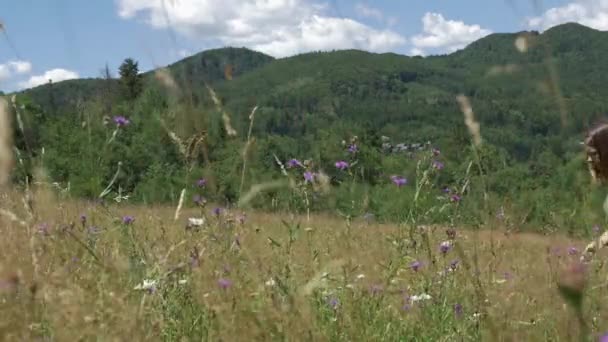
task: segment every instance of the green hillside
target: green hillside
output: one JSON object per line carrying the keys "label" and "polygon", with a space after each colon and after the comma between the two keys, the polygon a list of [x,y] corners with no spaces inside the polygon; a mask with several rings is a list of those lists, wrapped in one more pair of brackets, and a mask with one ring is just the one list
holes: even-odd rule
{"label": "green hillside", "polygon": [[[152,71],[143,74],[143,91],[135,101],[122,99],[119,79],[72,80],[22,91],[17,99],[27,105],[22,113],[30,128],[25,138],[17,131],[20,149],[29,145],[34,156],[33,163],[43,163],[53,181],[69,185],[72,196],[97,197],[115,175],[117,162],[123,162],[119,178],[112,186],[114,193],[128,193],[132,199],[149,202],[176,201],[183,186],[196,193],[193,182],[202,175],[210,180],[205,197],[228,206],[237,200],[251,185],[284,178],[274,156],[285,162],[292,158],[312,160],[309,170],[326,172],[333,190],[328,193],[302,182],[303,169],[287,170],[300,184],[298,189],[274,189],[257,196],[252,204],[266,209],[331,210],[358,217],[370,212],[380,219],[399,220],[413,208],[434,207],[437,200],[444,200],[441,190],[445,186],[460,190],[462,214],[459,218],[471,223],[503,206],[513,211],[518,223],[538,227],[579,227],[599,221],[601,193],[591,191],[579,143],[587,127],[603,117],[608,111],[608,67],[603,61],[608,48],[608,34],[576,24],[564,24],[546,31],[492,34],[453,54],[423,58],[389,54],[377,54],[354,50],[310,53],[279,59],[246,49],[225,48],[203,52],[168,66],[178,86],[178,94],[159,84]],[[428,157],[432,146],[442,151],[435,159],[446,167],[433,173],[432,181],[437,190],[420,203],[409,203],[398,192],[416,191],[414,183],[422,178],[418,163]],[[482,146],[474,150],[456,96],[460,94],[468,95],[481,128]],[[187,165],[169,130],[185,141],[203,131],[208,136],[192,150]],[[103,124],[103,116],[124,115],[132,122],[114,135],[115,126]],[[220,108],[213,102],[206,85],[212,86],[238,135],[230,136]],[[257,105],[251,133],[254,141],[248,150],[246,172],[242,175],[244,148],[253,107]],[[388,177],[397,174],[408,178],[408,187],[396,188]],[[337,170],[333,163],[343,159],[352,163],[349,172]],[[356,136],[359,150],[354,154],[348,152],[345,144]],[[516,50],[516,38],[526,37],[527,52]],[[428,213],[428,221],[446,219],[447,213]],[[478,167],[468,168],[477,155],[481,157]],[[484,190],[491,194],[489,202],[482,200]],[[29,171],[24,166],[15,181]]]}

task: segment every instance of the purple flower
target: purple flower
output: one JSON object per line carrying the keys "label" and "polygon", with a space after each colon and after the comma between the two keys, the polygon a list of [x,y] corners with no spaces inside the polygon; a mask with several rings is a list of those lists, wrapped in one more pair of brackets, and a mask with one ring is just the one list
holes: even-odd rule
{"label": "purple flower", "polygon": [[332,309],[336,310],[340,304],[338,299],[335,297],[333,297],[328,300],[328,304]]}
{"label": "purple flower", "polygon": [[434,160],[432,163],[433,168],[437,169],[438,170],[442,170],[444,168],[444,164],[439,161]]}
{"label": "purple flower", "polygon": [[43,235],[47,236],[50,235],[50,228],[48,224],[47,223],[43,223],[39,225],[38,226],[38,232]]}
{"label": "purple flower", "polygon": [[449,187],[444,187],[442,190],[443,193],[449,194],[451,191]]}
{"label": "purple flower", "polygon": [[314,179],[314,174],[312,172],[308,171],[307,171],[303,174],[305,181],[306,182],[310,182],[312,183]]}
{"label": "purple flower", "polygon": [[130,122],[126,117],[122,116],[114,116],[113,120],[116,124],[118,127],[122,127],[126,126],[131,123]]}
{"label": "purple flower", "polygon": [[463,308],[461,304],[458,303],[454,305],[454,312],[457,317],[458,317],[462,316],[463,312]]}
{"label": "purple flower", "polygon": [[80,217],[80,221],[83,226],[86,224],[87,220],[87,216],[85,214],[81,214]]}
{"label": "purple flower", "polygon": [[390,177],[393,183],[399,187],[403,186],[403,185],[407,184],[407,179],[403,177],[399,176],[392,176]]}
{"label": "purple flower", "polygon": [[218,284],[220,288],[225,290],[231,287],[233,282],[228,279],[224,278],[220,278],[218,281]]}
{"label": "purple flower", "polygon": [[292,159],[287,162],[287,166],[290,168],[301,167],[303,167],[303,165],[299,160],[295,159]]}
{"label": "purple flower", "polygon": [[410,266],[416,273],[422,265],[423,264],[419,261],[415,261],[411,263]]}
{"label": "purple flower", "polygon": [[221,214],[222,210],[222,208],[218,207],[217,207],[213,209],[212,212],[214,215],[219,216]]}
{"label": "purple flower", "polygon": [[370,292],[372,295],[376,295],[379,294],[383,290],[382,286],[378,285],[374,285],[370,288]]}
{"label": "purple flower", "polygon": [[201,188],[205,187],[207,183],[207,180],[205,178],[201,178],[197,180],[196,185]]}
{"label": "purple flower", "polygon": [[199,196],[198,194],[193,196],[193,202],[198,205],[201,206],[205,204],[206,203],[206,199],[200,195]]}
{"label": "purple flower", "polygon": [[358,148],[356,144],[351,144],[348,148],[348,152],[352,153],[356,153],[358,150]]}
{"label": "purple flower", "polygon": [[608,342],[608,333],[605,334],[599,337],[598,341],[601,342]]}
{"label": "purple flower", "polygon": [[440,244],[440,252],[445,255],[451,249],[451,245],[450,241],[445,241]]}
{"label": "purple flower", "polygon": [[460,202],[462,197],[457,194],[452,194],[454,195],[450,196],[450,201],[453,202]]}
{"label": "purple flower", "polygon": [[454,271],[457,267],[459,263],[459,260],[455,259],[456,260],[452,260],[450,264],[450,269]]}
{"label": "purple flower", "polygon": [[126,215],[128,216],[124,216],[122,220],[123,224],[128,225],[132,223],[133,223],[134,219],[134,217],[132,216]]}
{"label": "purple flower", "polygon": [[577,255],[579,251],[577,251],[579,250],[575,247],[572,246],[568,248],[568,254],[572,256]]}
{"label": "purple flower", "polygon": [[453,228],[449,228],[446,230],[446,234],[448,238],[448,239],[453,240],[456,238],[456,230]]}
{"label": "purple flower", "polygon": [[341,170],[344,170],[349,167],[349,164],[345,161],[338,161],[335,163],[335,167]]}

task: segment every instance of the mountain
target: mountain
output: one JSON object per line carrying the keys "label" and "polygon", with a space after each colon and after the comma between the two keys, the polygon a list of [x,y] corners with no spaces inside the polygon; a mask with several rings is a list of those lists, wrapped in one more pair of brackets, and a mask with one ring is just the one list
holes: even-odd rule
{"label": "mountain", "polygon": [[[580,157],[580,142],[585,130],[608,113],[608,67],[604,61],[608,48],[608,33],[575,24],[563,24],[541,33],[532,31],[491,34],[452,54],[421,58],[388,53],[379,54],[355,50],[307,53],[278,59],[247,49],[226,48],[206,51],[167,66],[182,93],[177,99],[154,78],[154,70],[144,73],[145,92],[132,104],[106,94],[120,93],[115,80],[92,79],[65,81],[20,92],[20,100],[40,105],[37,116],[48,119],[38,125],[39,146],[44,146],[48,157],[45,164],[54,180],[71,183],[76,195],[95,196],[114,175],[117,162],[124,162],[122,189],[133,193],[135,198],[148,201],[175,200],[175,191],[191,181],[192,174],[159,121],[159,116],[183,141],[202,131],[207,132],[204,151],[190,157],[204,170],[217,176],[212,196],[226,202],[235,201],[242,186],[282,177],[274,159],[309,158],[330,174],[333,186],[340,190],[345,177],[332,166],[336,160],[352,157],[341,143],[357,135],[361,149],[356,161],[358,173],[351,175],[374,190],[362,210],[375,210],[380,216],[395,218],[406,203],[387,205],[386,174],[406,174],[415,179],[417,151],[428,142],[441,150],[441,158],[447,169],[437,180],[438,185],[456,184],[464,177],[481,177],[470,183],[483,184],[498,199],[508,198],[511,206],[522,212],[522,222],[555,220],[561,204],[578,212],[581,223],[593,218],[583,206],[590,201],[585,188],[586,171]],[[470,99],[484,144],[478,156],[471,154],[471,138],[456,97],[462,93]],[[124,112],[133,122],[115,141],[110,139],[108,129],[96,116]],[[346,187],[330,202],[318,202],[316,207],[352,210],[352,201],[345,198],[355,190]],[[299,206],[286,193],[272,192],[257,205]],[[242,173],[242,147],[250,131],[253,138],[245,179]],[[480,193],[469,195],[470,217],[479,209]],[[220,100],[224,114],[210,96],[205,84],[211,85]],[[469,161],[478,160],[481,166],[469,170]],[[237,133],[236,139],[230,133],[230,125]],[[91,154],[82,160],[79,153]]]}

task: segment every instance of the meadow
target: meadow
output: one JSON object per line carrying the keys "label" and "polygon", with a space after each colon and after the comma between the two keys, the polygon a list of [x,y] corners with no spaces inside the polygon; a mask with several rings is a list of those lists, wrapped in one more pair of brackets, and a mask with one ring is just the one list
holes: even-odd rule
{"label": "meadow", "polygon": [[[601,250],[586,264],[579,260],[590,238],[600,238],[605,222],[600,203],[605,197],[604,188],[592,185],[579,142],[583,126],[602,116],[605,106],[599,74],[584,65],[600,65],[601,54],[586,50],[590,63],[580,63],[570,46],[604,44],[603,34],[571,23],[539,35],[493,35],[453,54],[425,59],[350,51],[306,54],[280,60],[244,49],[218,49],[142,75],[132,58],[123,63],[118,80],[106,68],[106,78],[53,83],[1,98],[0,119],[0,278],[1,336],[8,341],[552,341],[596,340],[608,332],[608,274]],[[563,98],[542,50],[513,48],[527,38],[532,46],[556,45],[561,69],[568,71]],[[519,74],[487,74],[508,57],[532,71]],[[569,113],[559,106],[566,103],[576,109]]]}
{"label": "meadow", "polygon": [[[375,223],[370,219],[347,220],[327,215],[299,215],[243,211],[237,208],[191,207],[177,208],[66,200],[58,197],[47,183],[32,187],[26,197],[17,192],[7,192],[2,196],[1,305],[4,314],[0,326],[4,340],[55,341],[122,341],[126,340],[205,341],[480,341],[566,341],[600,335],[608,322],[604,302],[608,292],[606,272],[601,252],[581,270],[578,260],[586,242],[557,234],[546,235],[512,232],[507,228],[508,214],[498,216],[484,227],[414,226]],[[581,295],[581,306],[568,304]],[[187,218],[206,218],[205,223]]]}

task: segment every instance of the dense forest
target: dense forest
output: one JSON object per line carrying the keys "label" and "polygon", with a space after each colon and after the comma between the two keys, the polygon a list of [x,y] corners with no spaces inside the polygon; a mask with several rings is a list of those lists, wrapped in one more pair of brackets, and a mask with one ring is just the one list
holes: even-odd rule
{"label": "dense forest", "polygon": [[[119,200],[147,203],[177,203],[184,187],[189,205],[204,205],[203,199],[216,205],[233,206],[257,184],[264,188],[246,204],[265,210],[314,211],[326,210],[353,218],[399,221],[417,210],[428,223],[456,219],[472,225],[491,218],[518,229],[554,230],[558,229],[579,230],[603,223],[601,204],[605,194],[591,185],[580,145],[586,129],[603,118],[608,110],[608,66],[604,61],[608,46],[608,34],[576,24],[562,24],[542,33],[526,32],[489,35],[450,55],[411,57],[395,54],[377,54],[354,50],[309,53],[278,59],[243,48],[223,48],[201,52],[161,69],[140,73],[137,61],[126,59],[114,77],[112,69],[100,78],[63,81],[17,92],[14,103],[16,152],[20,162],[14,175],[15,184],[36,181],[35,170],[40,165],[60,192],[76,198]],[[483,143],[475,145],[456,97],[462,94],[469,98]]]}

